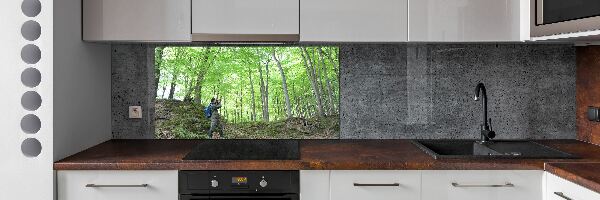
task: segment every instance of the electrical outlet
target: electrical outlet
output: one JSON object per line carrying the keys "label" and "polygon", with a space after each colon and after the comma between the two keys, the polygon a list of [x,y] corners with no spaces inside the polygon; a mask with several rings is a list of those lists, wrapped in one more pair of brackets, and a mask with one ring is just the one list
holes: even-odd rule
{"label": "electrical outlet", "polygon": [[129,118],[134,119],[141,119],[142,117],[142,107],[140,106],[129,106]]}

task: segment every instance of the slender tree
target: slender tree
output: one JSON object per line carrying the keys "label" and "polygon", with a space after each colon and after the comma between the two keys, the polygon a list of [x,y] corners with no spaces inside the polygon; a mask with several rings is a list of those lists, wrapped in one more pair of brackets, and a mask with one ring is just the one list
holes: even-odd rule
{"label": "slender tree", "polygon": [[282,88],[284,95],[285,101],[285,105],[287,118],[291,118],[292,116],[292,114],[290,102],[290,98],[288,92],[288,88],[287,86],[285,73],[282,67],[281,63],[277,57],[275,48],[272,48],[272,57],[274,61],[275,61],[280,72],[281,77],[282,81]]}
{"label": "slender tree", "polygon": [[303,52],[303,60],[306,67],[308,76],[311,82],[311,86],[317,103],[317,109],[319,116],[324,116],[323,106],[320,92],[319,87],[317,83],[317,80],[313,63],[310,58],[308,53],[305,47],[301,47],[301,48]]}
{"label": "slender tree", "polygon": [[[157,91],[158,89],[158,88],[161,76],[161,70],[162,66],[163,56],[164,47],[157,47],[155,50],[155,72],[154,70],[155,80],[154,87]],[[155,99],[157,94],[158,95],[156,91],[155,93]]]}

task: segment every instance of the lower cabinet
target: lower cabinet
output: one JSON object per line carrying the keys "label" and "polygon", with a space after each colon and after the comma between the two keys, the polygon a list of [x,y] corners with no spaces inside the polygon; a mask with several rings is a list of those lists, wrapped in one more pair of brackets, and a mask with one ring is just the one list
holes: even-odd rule
{"label": "lower cabinet", "polygon": [[300,172],[300,200],[329,200],[330,184],[330,170],[304,170]]}
{"label": "lower cabinet", "polygon": [[600,200],[600,194],[583,187],[552,174],[546,172],[546,185],[545,200]]}
{"label": "lower cabinet", "polygon": [[330,180],[330,196],[332,200],[363,200],[367,199],[372,200],[412,200],[419,199],[421,190],[420,189],[421,183],[419,171],[398,171],[394,170],[386,171],[378,171],[374,170],[364,171],[350,171],[337,170],[331,171]]}
{"label": "lower cabinet", "polygon": [[422,200],[543,200],[543,188],[542,184],[543,176],[543,171],[531,170],[437,170],[433,171],[422,171]]}
{"label": "lower cabinet", "polygon": [[323,170],[311,171],[300,171],[301,200],[436,200],[543,200],[543,171],[531,170],[422,170],[334,170],[329,171]]}
{"label": "lower cabinet", "polygon": [[98,171],[76,170],[68,170],[64,171],[57,171],[57,200],[134,200],[138,199],[142,200],[178,200],[178,175],[177,171],[152,171],[148,170],[132,171],[123,170],[113,171]]}

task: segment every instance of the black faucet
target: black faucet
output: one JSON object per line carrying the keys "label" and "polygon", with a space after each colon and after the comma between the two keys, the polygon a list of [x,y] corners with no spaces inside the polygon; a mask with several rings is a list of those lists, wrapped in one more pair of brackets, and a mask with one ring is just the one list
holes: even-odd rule
{"label": "black faucet", "polygon": [[483,113],[483,122],[481,125],[481,143],[485,143],[488,142],[495,137],[496,133],[492,130],[491,123],[491,117],[488,124],[487,109],[487,96],[485,87],[483,83],[479,83],[476,87],[474,100],[479,102],[480,98],[480,92],[483,99],[482,101]]}

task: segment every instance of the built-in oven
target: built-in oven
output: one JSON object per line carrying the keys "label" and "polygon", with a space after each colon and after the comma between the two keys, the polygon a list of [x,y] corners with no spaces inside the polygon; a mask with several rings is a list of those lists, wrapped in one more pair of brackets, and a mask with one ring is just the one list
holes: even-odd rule
{"label": "built-in oven", "polygon": [[281,200],[299,200],[299,171],[179,171],[179,199],[182,200]]}
{"label": "built-in oven", "polygon": [[572,33],[596,30],[600,30],[600,0],[532,0],[532,24],[531,35],[536,37]]}

